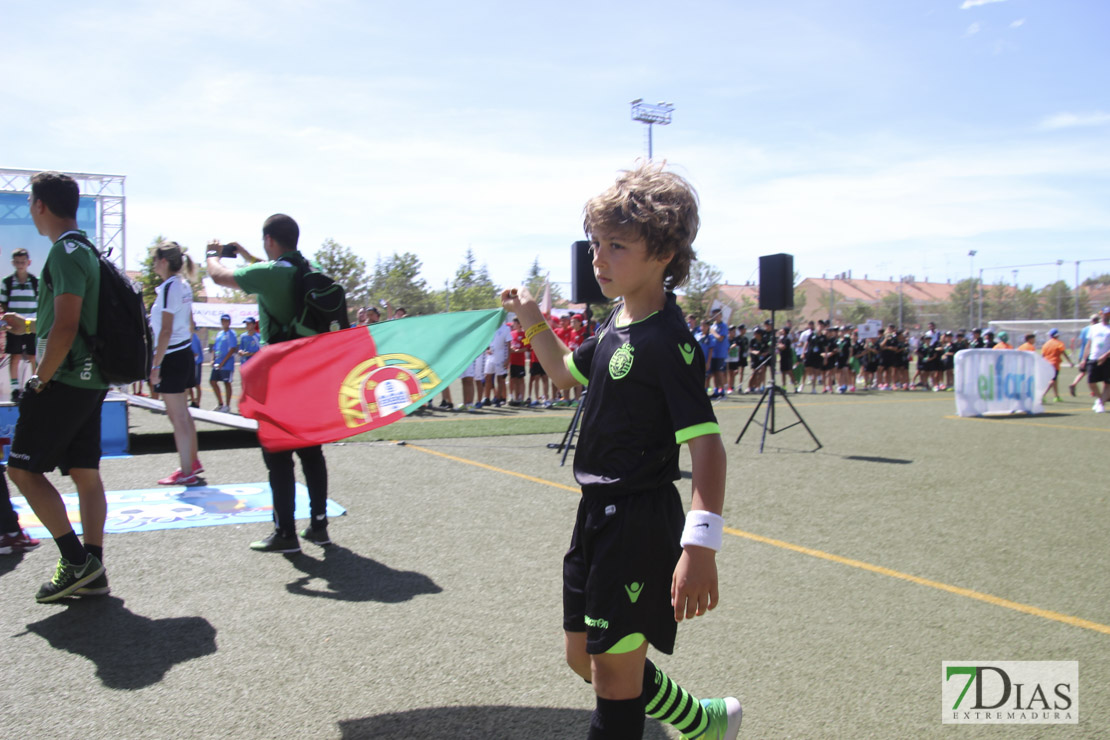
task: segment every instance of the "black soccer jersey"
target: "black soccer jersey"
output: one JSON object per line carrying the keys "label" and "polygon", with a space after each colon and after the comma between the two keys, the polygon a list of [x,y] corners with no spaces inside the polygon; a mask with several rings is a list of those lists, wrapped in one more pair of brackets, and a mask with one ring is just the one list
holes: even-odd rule
{"label": "black soccer jersey", "polygon": [[614,310],[597,331],[565,360],[569,371],[587,387],[574,463],[575,479],[584,489],[602,487],[631,491],[649,489],[679,479],[679,445],[697,436],[719,433],[719,428],[704,386],[706,361],[701,349],[689,330],[672,294],[668,293],[665,308],[644,319],[621,327],[616,320],[621,308]]}

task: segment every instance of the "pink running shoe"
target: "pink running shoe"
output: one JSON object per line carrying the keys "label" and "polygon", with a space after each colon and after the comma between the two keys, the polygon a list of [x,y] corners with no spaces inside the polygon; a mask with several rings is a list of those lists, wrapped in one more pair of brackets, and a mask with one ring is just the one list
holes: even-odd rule
{"label": "pink running shoe", "polygon": [[158,485],[177,486],[187,486],[196,485],[200,482],[195,474],[184,474],[179,468],[169,476],[158,481]]}

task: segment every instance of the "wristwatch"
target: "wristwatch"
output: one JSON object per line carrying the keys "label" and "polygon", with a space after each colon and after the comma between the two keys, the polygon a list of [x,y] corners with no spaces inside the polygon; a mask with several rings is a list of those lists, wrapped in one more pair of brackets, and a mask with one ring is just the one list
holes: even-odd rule
{"label": "wristwatch", "polygon": [[25,386],[26,391],[39,392],[48,384],[42,381],[37,375],[33,375],[27,382]]}

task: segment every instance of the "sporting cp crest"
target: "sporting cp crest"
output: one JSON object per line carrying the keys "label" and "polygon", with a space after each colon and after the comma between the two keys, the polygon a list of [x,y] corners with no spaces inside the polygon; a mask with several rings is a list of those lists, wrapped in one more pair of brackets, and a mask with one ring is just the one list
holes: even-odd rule
{"label": "sporting cp crest", "polygon": [[428,391],[440,383],[440,379],[428,364],[417,358],[406,354],[385,354],[360,363],[347,374],[339,388],[338,405],[347,428],[356,428],[377,420],[401,413],[408,407],[427,395]]}
{"label": "sporting cp crest", "polygon": [[633,362],[633,353],[634,349],[629,342],[625,342],[621,347],[616,350],[610,358],[609,367],[610,376],[615,380],[619,380],[627,375],[631,369]]}

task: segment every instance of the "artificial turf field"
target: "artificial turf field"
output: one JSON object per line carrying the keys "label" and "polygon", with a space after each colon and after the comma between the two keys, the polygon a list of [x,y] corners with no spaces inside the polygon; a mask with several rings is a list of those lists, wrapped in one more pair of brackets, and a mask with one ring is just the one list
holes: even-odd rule
{"label": "artificial turf field", "polygon": [[[32,593],[50,575],[57,552],[49,542],[25,556],[0,556],[0,729],[4,737],[93,738],[584,738],[593,694],[562,662],[560,565],[578,501],[570,471],[546,445],[561,438],[572,412],[495,409],[471,414],[427,413],[353,442],[329,446],[330,496],[349,510],[330,527],[335,546],[288,557],[253,553],[246,546],[269,529],[264,525],[210,527],[110,536],[106,544],[112,596],[58,605],[36,605]],[[758,427],[733,444],[757,398],[731,397],[717,406],[729,459],[725,546],[717,558],[722,601],[711,614],[680,625],[676,655],[652,658],[696,696],[738,695],[745,707],[743,738],[1106,737],[1110,723],[1110,588],[1107,584],[1107,486],[1098,451],[1110,441],[1110,415],[1094,415],[1086,395],[1048,406],[1039,418],[956,419],[952,393],[890,392],[836,396],[790,395],[824,447],[818,452],[801,426],[770,437],[762,455]],[[1078,660],[1079,725],[989,726],[941,725],[941,661]],[[103,477],[110,490],[145,488],[177,465],[165,418],[132,410],[134,458],[102,462]],[[202,426],[202,454],[209,483],[265,481],[261,456],[243,435]],[[675,736],[649,719],[645,738]],[[684,454],[682,492],[689,501],[689,458]],[[793,419],[778,401],[779,426]],[[370,438],[408,439],[403,446]]]}

